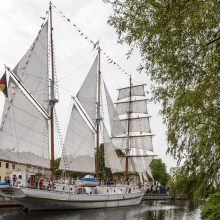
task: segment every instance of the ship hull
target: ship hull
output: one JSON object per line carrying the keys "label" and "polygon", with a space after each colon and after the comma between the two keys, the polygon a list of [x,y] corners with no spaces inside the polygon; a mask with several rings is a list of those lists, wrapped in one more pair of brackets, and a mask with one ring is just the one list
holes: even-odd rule
{"label": "ship hull", "polygon": [[142,193],[140,191],[138,192],[123,194],[111,194],[107,195],[103,194],[75,194],[56,192],[51,191],[37,190],[25,188],[11,188],[11,190],[7,189],[6,193],[7,193],[9,197],[12,197],[18,201],[22,205],[30,210],[56,210],[79,209],[89,209],[104,208],[117,207],[137,205],[141,202],[142,197]]}

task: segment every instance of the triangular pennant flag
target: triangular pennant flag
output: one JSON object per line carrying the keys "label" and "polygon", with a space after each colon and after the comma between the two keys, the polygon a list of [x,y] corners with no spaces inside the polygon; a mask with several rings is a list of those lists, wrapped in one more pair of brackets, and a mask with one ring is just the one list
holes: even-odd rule
{"label": "triangular pennant flag", "polygon": [[7,87],[6,75],[6,72],[5,72],[0,80],[0,91],[2,91],[7,99],[8,96]]}
{"label": "triangular pennant flag", "polygon": [[94,45],[93,50],[98,46],[99,46],[99,39]]}

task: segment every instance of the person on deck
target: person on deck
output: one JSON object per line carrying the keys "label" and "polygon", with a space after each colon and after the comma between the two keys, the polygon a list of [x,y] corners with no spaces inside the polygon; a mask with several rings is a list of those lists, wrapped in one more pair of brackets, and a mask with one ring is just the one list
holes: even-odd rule
{"label": "person on deck", "polygon": [[38,187],[41,191],[43,188],[43,182],[44,180],[43,175],[39,180],[39,181],[38,185],[39,183]]}
{"label": "person on deck", "polygon": [[15,173],[12,177],[12,185],[15,186],[16,185],[17,177]]}

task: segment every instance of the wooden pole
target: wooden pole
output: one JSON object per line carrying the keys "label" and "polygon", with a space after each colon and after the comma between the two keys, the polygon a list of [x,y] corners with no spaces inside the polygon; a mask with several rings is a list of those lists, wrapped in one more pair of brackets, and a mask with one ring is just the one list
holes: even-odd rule
{"label": "wooden pole", "polygon": [[96,177],[98,180],[99,176],[99,148],[100,142],[99,144],[100,132],[100,108],[101,92],[101,79],[100,62],[100,49],[98,46],[98,72],[97,83],[98,81],[97,88],[97,110],[96,129]]}
{"label": "wooden pole", "polygon": [[51,61],[51,72],[52,76],[51,83],[51,92],[50,109],[50,117],[51,141],[51,166],[50,164],[51,170],[51,179],[53,180],[55,179],[55,175],[54,158],[54,107],[55,103],[54,92],[54,56],[53,39],[53,34],[52,17],[52,10],[51,1],[50,4],[49,8],[50,14],[50,37]]}
{"label": "wooden pole", "polygon": [[130,122],[131,106],[131,84],[132,86],[131,81],[131,77],[130,75],[130,79],[129,94],[129,103],[128,118],[127,136],[127,146],[126,150],[125,163],[125,181],[128,182],[128,161],[130,148],[129,144],[130,146]]}

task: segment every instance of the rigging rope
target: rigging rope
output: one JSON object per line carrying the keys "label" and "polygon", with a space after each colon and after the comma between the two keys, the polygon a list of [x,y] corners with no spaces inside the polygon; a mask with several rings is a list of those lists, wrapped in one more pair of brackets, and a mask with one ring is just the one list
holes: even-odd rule
{"label": "rigging rope", "polygon": [[56,109],[54,109],[55,123],[56,130],[58,134],[58,137],[59,139],[62,152],[62,156],[61,157],[63,158],[64,166],[65,170],[69,169],[70,167],[67,157],[64,145],[63,137],[60,129],[58,117],[56,111]]}
{"label": "rigging rope", "polygon": [[57,7],[53,4],[51,4],[54,9],[59,13],[56,14],[58,14],[74,28],[79,33],[81,37],[88,42],[93,46],[93,51],[95,48],[96,50],[98,46],[100,50],[103,55],[106,59],[109,64],[113,64],[115,66],[124,74],[129,75],[127,71],[126,71],[114,60],[99,46],[99,41],[95,42],[92,40],[79,29],[79,27],[74,23],[67,17],[66,17],[62,11],[57,9]]}

